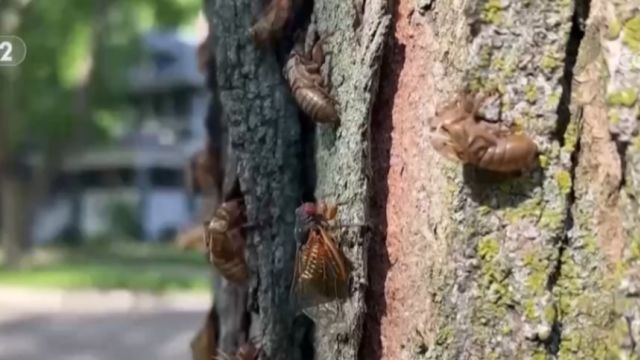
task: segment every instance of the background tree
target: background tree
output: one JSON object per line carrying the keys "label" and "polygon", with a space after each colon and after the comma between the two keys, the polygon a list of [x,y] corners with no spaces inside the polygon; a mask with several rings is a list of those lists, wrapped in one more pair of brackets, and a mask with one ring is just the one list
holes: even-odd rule
{"label": "background tree", "polygon": [[[315,197],[345,202],[340,215],[345,222],[370,222],[370,232],[341,232],[342,246],[354,265],[352,293],[338,322],[316,324],[316,354],[323,359],[354,359],[359,349],[361,358],[413,359],[628,358],[637,355],[640,324],[638,297],[640,236],[638,136],[638,1],[583,0],[550,2],[487,0],[435,2],[410,0],[355,2],[315,0],[312,15],[321,35],[329,35],[331,91],[340,104],[341,125],[336,131],[320,125],[307,137],[298,120],[277,59],[280,50],[257,50],[246,32],[262,7],[259,1],[205,1],[211,22],[220,100],[226,116],[233,150],[238,154],[241,185],[247,204],[249,221],[267,224],[253,234],[249,254],[255,274],[265,350],[269,358],[293,359],[296,353],[287,298],[293,262],[292,215],[305,193],[304,143],[314,138]],[[462,90],[500,93],[500,102],[490,108],[505,123],[528,133],[538,143],[540,168],[524,177],[502,177],[445,160],[428,143],[429,120],[438,105]]]}
{"label": "background tree", "polygon": [[[6,251],[6,262],[17,263],[22,253],[29,245],[29,221],[33,203],[45,194],[56,167],[66,151],[82,149],[85,145],[109,140],[113,126],[126,121],[125,106],[126,70],[138,54],[137,47],[140,34],[154,26],[176,27],[188,20],[194,19],[200,4],[197,0],[181,1],[174,0],[148,1],[65,0],[61,1],[7,1],[2,3],[0,24],[2,34],[16,34],[26,42],[28,51],[26,60],[18,67],[3,67],[0,72],[3,99],[0,138],[0,196],[2,200],[2,241]],[[35,158],[39,160],[31,173],[27,171],[27,160]]]}

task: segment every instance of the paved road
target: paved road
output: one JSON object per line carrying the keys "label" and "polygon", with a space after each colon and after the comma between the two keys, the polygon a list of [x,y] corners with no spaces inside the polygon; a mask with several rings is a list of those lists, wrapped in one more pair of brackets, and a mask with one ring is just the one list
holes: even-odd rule
{"label": "paved road", "polygon": [[171,296],[158,296],[120,291],[102,292],[87,291],[77,292],[24,290],[11,288],[0,288],[0,360],[190,360],[189,342],[204,320],[210,301],[207,295]]}

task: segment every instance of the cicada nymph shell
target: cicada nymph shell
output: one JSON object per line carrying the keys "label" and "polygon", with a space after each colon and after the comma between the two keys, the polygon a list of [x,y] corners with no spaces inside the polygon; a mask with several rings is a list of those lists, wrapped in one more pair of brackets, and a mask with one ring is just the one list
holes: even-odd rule
{"label": "cicada nymph shell", "polygon": [[244,258],[245,240],[245,232],[243,227],[246,222],[244,203],[241,199],[235,199],[223,203],[216,211],[212,219],[205,227],[205,233],[204,240],[209,253],[209,257],[210,261],[224,277],[233,282],[238,283],[245,283],[248,278],[248,269]]}
{"label": "cicada nymph shell", "polygon": [[347,259],[339,247],[333,234],[329,229],[329,221],[335,218],[337,209],[324,203],[305,203],[296,210],[296,229],[297,251],[292,286],[291,290],[297,306],[302,309],[326,303],[338,299],[343,299],[348,296],[349,286],[350,267]]}
{"label": "cicada nymph shell", "polygon": [[213,145],[209,139],[205,147],[192,155],[189,161],[189,167],[187,170],[187,180],[188,190],[193,193],[208,193],[212,191],[218,191],[221,186],[222,178],[220,162],[221,162],[219,151]]}
{"label": "cicada nymph shell", "polygon": [[298,105],[305,114],[310,117],[312,121],[319,123],[327,123],[334,124],[339,122],[339,118],[337,110],[337,102],[329,93],[327,82],[321,73],[321,69],[324,62],[324,54],[322,48],[322,41],[317,41],[311,50],[309,54],[302,54],[299,49],[295,48],[292,50],[284,69],[284,74],[288,82],[295,100]]}
{"label": "cicada nymph shell", "polygon": [[203,225],[196,225],[198,226],[193,226],[179,233],[176,238],[176,244],[179,249],[186,250],[197,250],[200,252],[204,252],[207,250],[202,240],[202,236],[204,229]]}
{"label": "cicada nymph shell", "polygon": [[250,29],[250,33],[257,46],[273,46],[274,42],[280,37],[281,37],[285,26],[292,15],[293,11],[293,0],[270,0],[270,2],[263,11],[259,19],[253,25]]}
{"label": "cicada nymph shell", "polygon": [[217,313],[214,306],[210,310],[204,325],[190,342],[191,353],[194,360],[209,360],[213,358],[218,351],[217,339],[219,335],[217,333],[220,323]]}
{"label": "cicada nymph shell", "polygon": [[453,101],[444,105],[436,111],[436,125],[430,134],[430,141],[435,150],[448,159],[476,166],[487,170],[507,173],[530,170],[536,165],[537,155],[537,145],[527,136],[523,134],[517,134],[509,129],[505,129],[496,124],[492,124],[478,117],[477,113],[487,97],[477,97],[473,100],[467,93],[458,95]]}
{"label": "cicada nymph shell", "polygon": [[209,64],[211,60],[209,45],[209,34],[198,46],[196,56],[197,57],[198,69],[201,74],[206,74],[208,70]]}
{"label": "cicada nymph shell", "polygon": [[255,340],[251,339],[250,340],[239,346],[235,354],[231,355],[224,353],[220,352],[217,357],[216,360],[257,360],[262,350],[260,346],[257,346]]}
{"label": "cicada nymph shell", "polygon": [[261,351],[261,348],[255,345],[254,341],[250,340],[239,347],[239,348],[236,354],[236,360],[257,360],[259,355]]}

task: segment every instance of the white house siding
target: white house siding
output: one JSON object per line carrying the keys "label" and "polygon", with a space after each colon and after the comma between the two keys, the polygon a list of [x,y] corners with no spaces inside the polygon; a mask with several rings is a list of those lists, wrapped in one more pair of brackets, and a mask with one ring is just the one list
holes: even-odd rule
{"label": "white house siding", "polygon": [[84,191],[81,197],[81,209],[80,230],[82,234],[88,237],[104,235],[110,233],[112,227],[109,210],[113,204],[123,202],[133,206],[137,211],[141,195],[137,188],[129,187],[118,187],[120,188],[100,189],[88,189]]}
{"label": "white house siding", "polygon": [[188,205],[187,195],[183,189],[177,188],[175,189],[153,189],[149,194],[144,223],[145,227],[145,231],[152,239],[156,239],[167,229],[179,230],[189,223],[191,216]]}
{"label": "white house siding", "polygon": [[71,223],[72,219],[72,202],[69,197],[61,196],[56,196],[41,207],[37,208],[34,220],[32,238],[36,244],[42,244],[51,241],[57,236],[61,234],[65,227]]}

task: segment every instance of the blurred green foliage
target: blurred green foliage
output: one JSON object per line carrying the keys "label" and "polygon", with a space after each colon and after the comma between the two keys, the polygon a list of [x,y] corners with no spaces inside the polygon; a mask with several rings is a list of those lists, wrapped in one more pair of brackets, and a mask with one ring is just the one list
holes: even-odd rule
{"label": "blurred green foliage", "polygon": [[209,291],[208,265],[203,254],[193,251],[178,250],[173,244],[169,245],[122,241],[115,241],[112,237],[110,241],[86,243],[78,247],[52,246],[40,248],[26,260],[21,269],[0,269],[0,285],[6,285],[43,288],[83,288],[143,290],[160,292],[169,291],[189,291],[204,292]]}
{"label": "blurred green foliage", "polygon": [[108,211],[111,226],[110,229],[111,235],[119,237],[135,239],[142,237],[142,220],[139,215],[137,207],[133,204],[121,201],[115,201],[110,204]]}
{"label": "blurred green foliage", "polygon": [[[3,2],[0,6],[0,15],[7,12],[12,3],[17,10],[18,26],[13,33],[21,37],[27,45],[27,57],[21,65],[15,68],[0,68],[0,81],[5,82],[2,89],[12,93],[8,106],[10,134],[2,139],[7,152],[24,147],[41,150],[49,148],[53,144],[67,144],[75,126],[82,124],[95,141],[107,139],[109,131],[117,120],[123,121],[121,113],[125,98],[125,78],[128,67],[138,55],[139,34],[152,28],[175,28],[193,21],[202,5],[201,0],[36,0]],[[0,16],[0,22],[7,18]]]}

